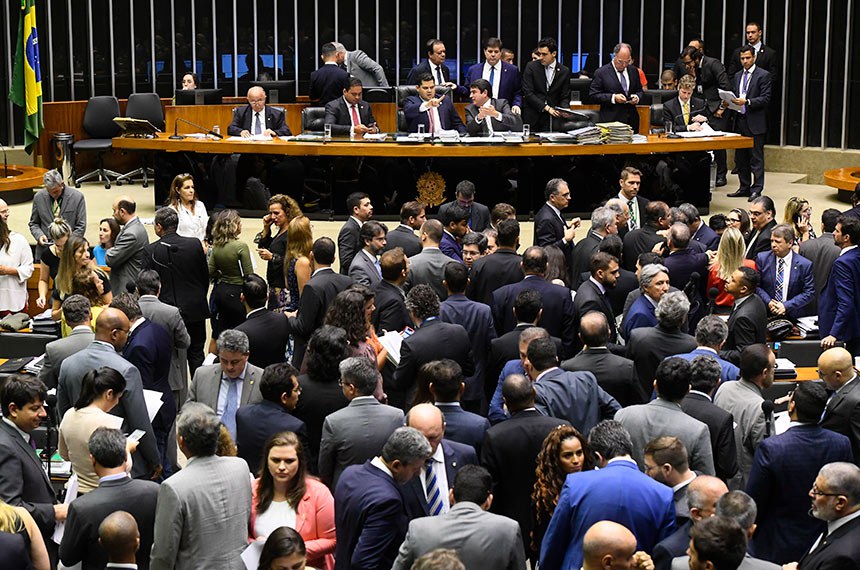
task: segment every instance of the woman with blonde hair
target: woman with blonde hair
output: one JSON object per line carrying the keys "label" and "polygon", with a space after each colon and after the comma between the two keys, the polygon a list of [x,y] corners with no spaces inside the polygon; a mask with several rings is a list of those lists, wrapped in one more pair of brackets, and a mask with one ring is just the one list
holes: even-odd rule
{"label": "woman with blonde hair", "polygon": [[716,313],[729,314],[735,298],[725,291],[725,287],[735,270],[742,266],[756,268],[754,260],[745,259],[746,243],[738,228],[731,226],[726,229],[721,237],[716,256],[709,267],[707,283],[707,290],[716,289],[718,293],[714,301]]}
{"label": "woman with blonde hair", "polygon": [[[78,273],[86,269],[92,270],[101,283],[102,291],[95,300],[92,307],[109,305],[112,300],[109,278],[105,272],[97,266],[90,256],[88,243],[86,239],[76,235],[71,235],[68,239],[63,249],[52,295],[52,315],[55,320],[61,320],[62,315],[61,306],[65,297],[76,292],[73,284]],[[92,277],[87,278],[92,281]],[[87,282],[85,278],[82,282]],[[96,315],[94,310],[94,320]]]}
{"label": "woman with blonde hair", "polygon": [[216,214],[212,229],[212,246],[208,260],[209,274],[215,283],[211,294],[212,318],[212,339],[209,351],[214,353],[214,342],[223,330],[234,328],[245,320],[245,308],[240,298],[243,281],[245,276],[253,272],[249,246],[239,239],[242,229],[241,218],[236,210],[228,209]]}
{"label": "woman with blonde hair", "polygon": [[49,227],[48,233],[53,243],[43,250],[40,260],[37,306],[41,309],[46,308],[50,285],[56,278],[60,263],[60,258],[64,247],[73,230],[63,218],[55,218]]}
{"label": "woman with blonde hair", "polygon": [[313,246],[313,235],[310,220],[305,216],[298,216],[290,221],[288,228],[290,238],[288,242],[284,258],[284,267],[285,279],[289,293],[287,311],[297,310],[300,295],[311,275],[312,269],[309,257]]}
{"label": "woman with blonde hair", "polygon": [[800,244],[816,237],[810,220],[812,211],[809,203],[805,198],[790,197],[785,206],[783,223],[791,225],[795,233],[795,246],[799,246]]}
{"label": "woman with blonde hair", "polygon": [[205,205],[197,197],[194,184],[194,179],[191,174],[186,173],[178,175],[173,179],[165,206],[171,208],[178,213],[178,221],[177,234],[184,237],[194,237],[204,243],[209,217]]}
{"label": "woman with blonde hair", "polygon": [[[49,570],[51,566],[44,540],[38,527],[31,514],[25,508],[12,506],[0,499],[0,566],[5,570]],[[29,554],[29,560],[13,560],[3,555],[11,555],[11,547],[15,542],[23,543],[24,548]]]}
{"label": "woman with blonde hair", "polygon": [[[289,225],[293,219],[303,215],[297,202],[289,196],[282,194],[276,194],[268,200],[268,214],[263,217],[263,227],[256,240],[258,245],[258,256],[268,263],[267,267],[266,278],[269,288],[269,296],[268,309],[278,312],[284,312],[291,301],[285,277],[287,267],[286,258],[289,230]],[[276,230],[272,236],[272,227]],[[297,304],[297,298],[293,302]]]}

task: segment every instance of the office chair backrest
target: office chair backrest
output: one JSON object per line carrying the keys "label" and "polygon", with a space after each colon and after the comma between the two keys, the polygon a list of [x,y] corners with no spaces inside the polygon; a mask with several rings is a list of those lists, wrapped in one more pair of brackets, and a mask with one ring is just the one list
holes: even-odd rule
{"label": "office chair backrest", "polygon": [[136,93],[129,96],[126,112],[126,117],[131,118],[147,120],[154,126],[163,132],[165,126],[165,121],[163,108],[158,94],[154,93]]}
{"label": "office chair backrest", "polygon": [[115,96],[97,96],[89,99],[86,107],[82,125],[84,129],[91,138],[102,139],[109,139],[117,136],[120,132],[120,127],[113,122],[113,119],[120,116],[119,103]]}
{"label": "office chair backrest", "polygon": [[320,132],[324,131],[325,117],[325,107],[306,107],[302,109],[302,132]]}

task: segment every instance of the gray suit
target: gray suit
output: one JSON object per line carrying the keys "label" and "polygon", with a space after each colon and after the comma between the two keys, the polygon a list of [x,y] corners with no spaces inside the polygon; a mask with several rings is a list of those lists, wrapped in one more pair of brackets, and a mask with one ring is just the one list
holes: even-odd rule
{"label": "gray suit", "polygon": [[327,416],[323,424],[319,455],[319,477],[333,489],[344,469],[351,465],[358,465],[380,454],[383,446],[393,431],[404,424],[404,414],[400,409],[381,404],[372,396],[352,400],[348,406]]}
{"label": "gray suit", "polygon": [[364,285],[372,289],[376,287],[381,280],[380,272],[374,263],[367,255],[366,250],[363,249],[357,252],[350,265],[348,275],[354,283]]}
{"label": "gray suit", "polygon": [[133,464],[132,477],[137,478],[149,475],[155,467],[160,464],[160,457],[144,399],[141,377],[137,368],[118,354],[110,344],[100,341],[94,341],[85,349],[66,358],[61,365],[57,393],[57,405],[60,418],[79,398],[83,376],[91,370],[104,366],[112,368],[121,373],[126,380],[126,391],[119,403],[110,413],[123,418],[122,431],[129,434],[138,429],[146,432],[133,456]]}
{"label": "gray suit", "polygon": [[39,260],[44,249],[39,243],[39,238],[44,235],[51,239],[49,228],[55,217],[62,217],[70,226],[74,234],[82,237],[85,235],[87,222],[86,205],[83,193],[74,188],[64,185],[60,206],[58,214],[54,214],[53,207],[53,199],[45,188],[40,190],[33,197],[29,227],[31,234],[36,241],[36,260]]}
{"label": "gray suit", "polygon": [[185,469],[164,481],[159,489],[154,528],[154,539],[150,564],[151,570],[191,570],[201,568],[217,568],[227,570],[244,570],[245,566],[240,557],[247,544],[248,523],[251,510],[251,487],[248,474],[248,467],[244,460],[234,457],[205,456],[190,459]]}
{"label": "gray suit", "polygon": [[362,50],[347,51],[346,68],[350,75],[361,80],[362,86],[366,88],[376,86],[385,87],[389,87],[387,79],[381,66],[371,58]]}
{"label": "gray suit", "polygon": [[114,296],[126,292],[126,284],[134,282],[141,270],[146,247],[149,242],[146,230],[139,218],[135,217],[124,226],[118,235],[114,246],[106,252],[106,264],[111,268],[110,283]]}
{"label": "gray suit", "polygon": [[709,475],[715,475],[710,435],[707,425],[683,412],[680,405],[659,398],[647,404],[631,406],[620,410],[615,417],[630,434],[634,445],[633,456],[640,468],[644,468],[644,446],[653,439],[662,436],[674,436],[681,440],[688,452],[690,469]]}
{"label": "gray suit", "polygon": [[714,404],[732,414],[735,427],[734,431],[739,469],[736,475],[728,481],[728,485],[731,490],[744,490],[750,473],[756,447],[765,437],[765,420],[761,405],[764,399],[758,386],[744,379],[733,382],[727,382],[720,387],[714,398]]}
{"label": "gray suit", "polygon": [[[202,403],[208,406],[217,413],[218,396],[222,377],[222,370],[219,363],[198,368],[193,377],[187,400]],[[243,406],[258,403],[262,401],[259,384],[264,370],[249,363],[248,362],[245,374],[239,406]]]}
{"label": "gray suit", "polygon": [[[522,120],[520,116],[513,114],[507,101],[501,98],[499,99],[491,99],[490,103],[501,115],[500,119],[492,118],[490,119],[494,132],[522,131]],[[472,136],[487,136],[490,134],[486,119],[478,122],[478,114],[480,109],[473,104],[465,106],[466,126],[468,133]]]}
{"label": "gray suit", "polygon": [[832,233],[824,233],[817,238],[801,243],[799,251],[800,255],[812,261],[812,266],[815,288],[815,296],[812,304],[810,310],[813,314],[817,314],[818,299],[827,281],[833,264],[839,256],[841,248],[835,244]]}
{"label": "gray suit", "polygon": [[435,291],[441,302],[447,298],[447,291],[442,282],[444,278],[444,270],[448,263],[454,260],[446,255],[437,247],[426,247],[418,254],[409,258],[409,272],[403,288],[406,293],[414,286],[420,284],[427,284]]}
{"label": "gray suit", "polygon": [[[778,565],[767,561],[754,558],[747,554],[738,567],[738,570],[778,570],[782,567]],[[684,556],[677,557],[672,560],[671,570],[689,570],[689,556]]]}
{"label": "gray suit", "polygon": [[152,295],[144,295],[138,300],[143,316],[147,319],[162,326],[171,336],[173,348],[170,371],[168,380],[171,389],[174,393],[175,402],[178,410],[187,397],[188,385],[188,373],[187,350],[190,345],[190,337],[178,308],[161,302],[158,298]]}
{"label": "gray suit", "polygon": [[408,532],[391,570],[409,570],[416,559],[428,552],[440,548],[456,550],[466,569],[486,568],[496,570],[521,570],[526,568],[525,559],[519,524],[512,519],[484,511],[480,506],[470,502],[461,502],[453,505],[448,513],[439,516],[417,518],[410,522]]}
{"label": "gray suit", "polygon": [[39,378],[46,384],[48,388],[56,388],[58,384],[59,370],[62,363],[66,358],[84,349],[90,345],[94,339],[94,332],[90,329],[81,328],[72,331],[69,336],[50,342],[45,347],[45,355],[42,368],[39,374]]}

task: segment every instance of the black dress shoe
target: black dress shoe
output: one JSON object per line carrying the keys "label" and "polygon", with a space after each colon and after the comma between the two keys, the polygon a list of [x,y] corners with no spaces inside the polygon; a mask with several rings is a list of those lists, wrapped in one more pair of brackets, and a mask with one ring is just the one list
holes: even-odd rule
{"label": "black dress shoe", "polygon": [[724,177],[718,177],[715,182],[715,187],[722,187],[727,185],[727,179]]}
{"label": "black dress shoe", "polygon": [[750,191],[748,190],[744,190],[738,189],[738,190],[734,192],[727,195],[729,197],[750,197],[751,195]]}
{"label": "black dress shoe", "polygon": [[761,193],[751,193],[749,197],[748,198],[748,202],[751,202],[757,198],[761,196]]}

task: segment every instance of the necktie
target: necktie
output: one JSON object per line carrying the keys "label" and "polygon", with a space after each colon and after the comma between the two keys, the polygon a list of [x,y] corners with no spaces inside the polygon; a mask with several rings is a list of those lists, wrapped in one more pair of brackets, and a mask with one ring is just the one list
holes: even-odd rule
{"label": "necktie", "polygon": [[261,122],[259,113],[255,113],[255,119],[254,134],[258,135],[262,133]]}
{"label": "necktie", "polygon": [[775,289],[773,299],[779,302],[783,301],[784,268],[784,258],[779,258],[777,264],[777,269],[776,276]]}
{"label": "necktie", "polygon": [[362,124],[361,123],[358,112],[358,108],[357,104],[353,104],[351,106],[352,118],[354,127],[356,125]]}
{"label": "necktie", "polygon": [[638,223],[636,217],[636,213],[634,207],[634,200],[631,199],[627,202],[629,210],[630,218],[630,225],[631,229],[638,229]]}
{"label": "necktie", "polygon": [[37,447],[35,439],[31,436],[29,438],[29,443],[32,448],[34,451],[37,450]]}
{"label": "necktie", "polygon": [[628,94],[628,84],[623,72],[619,72],[619,79],[622,89],[625,94]]}
{"label": "necktie", "polygon": [[433,111],[433,107],[428,107],[428,109],[429,131],[431,134],[435,133],[436,127],[435,128],[435,123]]}
{"label": "necktie", "polygon": [[381,279],[381,267],[379,259],[377,258],[375,261],[375,266],[378,273]]}
{"label": "necktie", "polygon": [[59,200],[56,200],[52,201],[52,212],[55,218],[56,217],[57,217],[59,213],[61,205],[61,200],[57,199]]}
{"label": "necktie", "polygon": [[689,102],[685,102],[683,105],[683,112],[685,125],[689,125]]}
{"label": "necktie", "polygon": [[235,441],[236,437],[236,414],[238,407],[238,383],[241,379],[226,379],[228,386],[226,397],[225,406],[221,418],[221,420]]}
{"label": "necktie", "polygon": [[[747,87],[748,87],[749,72],[750,71],[746,70],[743,77],[740,97],[746,98]],[[745,114],[746,110],[746,105],[743,105],[740,111],[741,114]]]}
{"label": "necktie", "polygon": [[444,82],[443,77],[441,71],[441,66],[436,66],[437,85],[442,85]]}
{"label": "necktie", "polygon": [[489,79],[489,83],[490,83],[493,96],[496,96],[497,94],[494,87],[495,67],[496,66],[491,66],[490,69]]}
{"label": "necktie", "polygon": [[427,463],[425,469],[426,492],[428,511],[431,516],[435,516],[441,514],[443,510],[443,504],[441,492],[438,485],[438,480],[433,468],[433,461],[431,458]]}
{"label": "necktie", "polygon": [[553,79],[554,69],[553,65],[548,65],[550,66],[546,66],[545,70],[547,82],[547,91],[548,91],[551,85]]}

